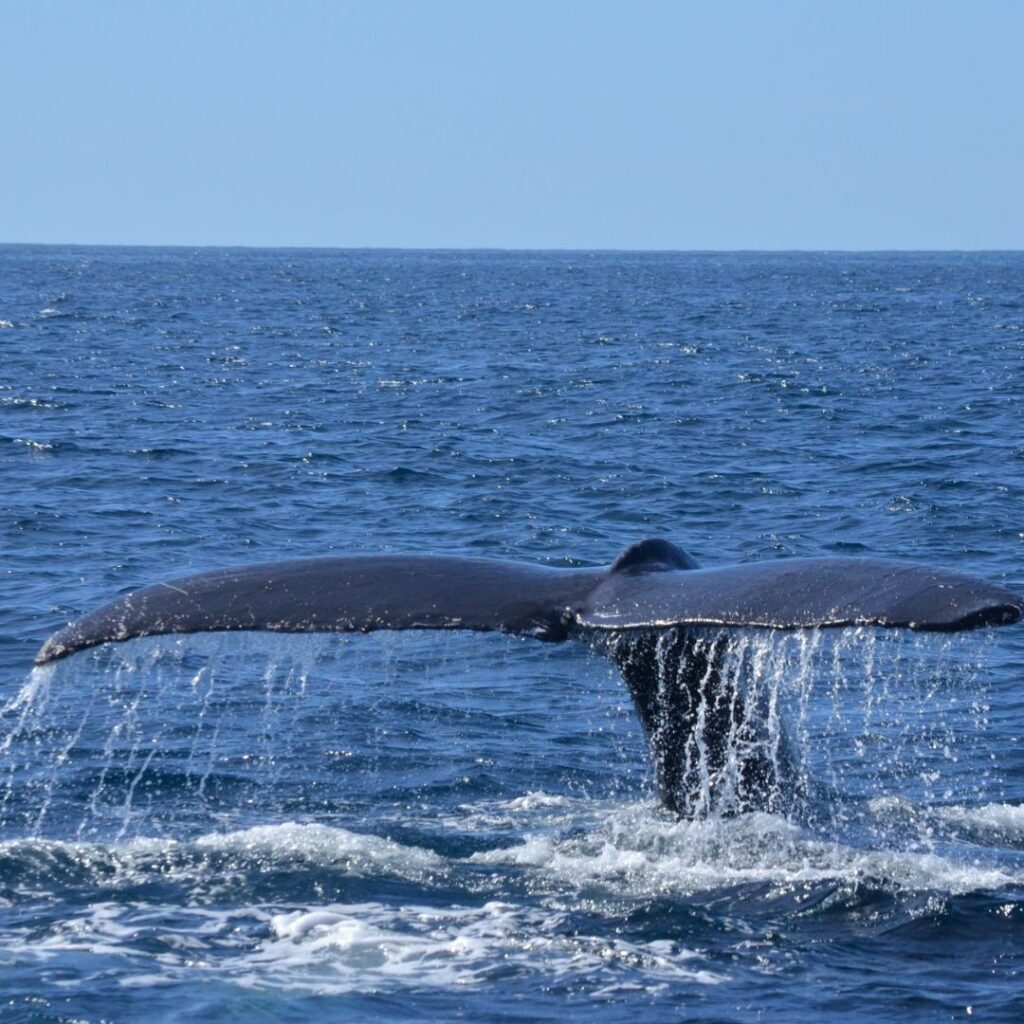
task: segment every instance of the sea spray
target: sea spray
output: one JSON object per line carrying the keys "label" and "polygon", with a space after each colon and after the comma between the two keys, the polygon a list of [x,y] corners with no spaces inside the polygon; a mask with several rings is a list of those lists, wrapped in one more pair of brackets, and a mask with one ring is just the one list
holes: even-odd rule
{"label": "sea spray", "polygon": [[[394,730],[408,700],[392,709],[390,680],[421,676],[424,695],[473,680],[481,650],[452,662],[455,638],[268,637],[251,633],[147,639],[89,653],[34,672],[0,718],[0,770],[3,824],[7,834],[124,838],[232,823],[263,808],[264,815],[337,806],[338,793],[324,792],[325,780],[304,780],[302,765],[334,751],[358,771],[389,772],[388,751],[400,744],[413,756],[418,729]],[[979,743],[987,722],[981,644],[974,638],[935,637],[870,629],[781,632],[707,629],[693,637],[694,662],[679,661],[668,633],[652,638],[662,715],[650,736],[655,776],[673,757],[688,787],[677,809],[697,818],[757,809],[749,805],[749,764],[756,757],[770,786],[763,809],[829,828],[858,815],[863,801],[889,797],[952,804],[970,797],[998,798],[1001,783],[993,765],[979,775],[962,771],[963,755]],[[663,712],[688,663],[699,671],[689,734],[682,736]],[[608,651],[619,663],[637,649],[634,635],[613,637]],[[511,668],[525,650],[518,641],[499,641]],[[355,719],[343,709],[355,692],[365,696]],[[507,739],[493,723],[495,757]],[[324,714],[322,696],[328,695],[337,711]],[[510,690],[510,711],[525,694]],[[529,661],[533,671],[543,671],[544,657]],[[664,748],[665,740],[681,738],[678,749]],[[599,734],[605,723],[594,720],[589,727]],[[363,750],[356,760],[344,750]]]}
{"label": "sea spray", "polygon": [[621,633],[604,644],[629,685],[647,735],[656,786],[665,805],[688,818],[755,810],[783,811],[805,821],[841,819],[850,811],[846,801],[898,793],[930,803],[980,792],[997,796],[999,784],[991,768],[968,778],[958,768],[965,753],[980,744],[987,724],[983,674],[984,639],[926,635],[875,629],[777,631],[709,627]]}

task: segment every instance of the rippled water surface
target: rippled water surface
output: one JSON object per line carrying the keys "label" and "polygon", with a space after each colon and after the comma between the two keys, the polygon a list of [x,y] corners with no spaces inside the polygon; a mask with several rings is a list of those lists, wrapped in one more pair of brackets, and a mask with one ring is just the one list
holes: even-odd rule
{"label": "rippled water surface", "polygon": [[562,1020],[649,1021],[1024,1019],[1024,627],[941,637],[858,630],[780,635],[741,630],[731,642],[792,752],[792,811],[680,820],[658,808],[644,741],[621,680],[600,649],[486,635],[260,636],[165,637],[107,646],[32,672],[37,646],[65,621],[131,587],[216,566],[335,552],[417,551],[494,556],[559,566],[605,565],[631,540],[666,535],[708,565],[789,555],[883,555],[946,565],[1024,590],[1024,255],[585,254],[0,248],[0,568],[0,1021]]}

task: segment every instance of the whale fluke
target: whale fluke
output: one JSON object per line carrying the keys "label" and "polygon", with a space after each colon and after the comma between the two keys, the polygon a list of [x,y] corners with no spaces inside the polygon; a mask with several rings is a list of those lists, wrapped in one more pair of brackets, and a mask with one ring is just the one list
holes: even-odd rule
{"label": "whale fluke", "polygon": [[217,570],[159,583],[125,595],[69,624],[48,639],[34,660],[41,665],[103,643],[161,634],[240,630],[296,632],[367,632],[380,629],[456,629],[499,631],[555,642],[585,633],[705,625],[787,629],[865,625],[943,631],[1007,624],[1022,619],[1024,599],[1006,588],[960,573],[907,562],[870,558],[792,558],[705,569],[669,541],[654,539],[631,544],[607,569],[566,569],[479,558],[420,555],[360,555],[293,560]]}
{"label": "whale fluke", "polygon": [[749,706],[741,681],[722,671],[732,626],[786,629],[864,625],[946,631],[1018,622],[1024,601],[1010,590],[964,574],[906,562],[867,558],[788,559],[705,569],[694,558],[666,540],[650,539],[628,546],[608,568],[566,569],[474,558],[419,555],[362,555],[295,560],[213,571],[160,583],[125,595],[69,624],[48,639],[34,660],[42,665],[103,643],[162,634],[236,630],[348,632],[388,629],[458,629],[507,632],[552,641],[602,634],[628,686],[648,740],[660,799],[667,808],[683,815],[763,809],[781,811],[797,789],[781,784],[786,752],[766,745],[756,706]]}

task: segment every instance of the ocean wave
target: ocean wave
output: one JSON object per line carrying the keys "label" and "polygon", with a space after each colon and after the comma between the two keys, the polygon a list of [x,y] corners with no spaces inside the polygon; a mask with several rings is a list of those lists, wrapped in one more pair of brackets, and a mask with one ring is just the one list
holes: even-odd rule
{"label": "ocean wave", "polygon": [[1024,804],[991,803],[977,807],[959,805],[936,809],[935,814],[940,818],[954,825],[962,825],[981,833],[991,833],[996,837],[1005,841],[1024,842]]}
{"label": "ocean wave", "polygon": [[32,887],[52,891],[64,886],[87,882],[111,889],[156,880],[216,888],[220,879],[241,874],[250,876],[287,870],[318,869],[353,876],[390,876],[422,883],[444,868],[444,859],[430,850],[343,828],[309,823],[285,823],[201,836],[191,841],[160,838],[136,838],[124,843],[98,843],[29,838],[0,842],[0,878],[8,891],[23,892]]}
{"label": "ocean wave", "polygon": [[878,799],[869,806],[877,827],[868,846],[812,831],[781,816],[764,813],[686,821],[668,815],[652,802],[572,797],[535,791],[511,800],[464,805],[444,818],[446,834],[487,836],[487,848],[445,857],[430,844],[449,845],[443,836],[417,832],[412,816],[403,816],[405,841],[316,822],[289,822],[205,833],[190,840],[144,836],[116,842],[70,841],[32,837],[0,842],[0,876],[8,893],[40,885],[49,889],[88,881],[112,888],[156,878],[214,889],[228,876],[253,877],[299,871],[365,878],[396,878],[427,887],[463,883],[474,889],[473,872],[480,867],[526,875],[531,886],[555,894],[595,889],[609,898],[645,899],[654,895],[685,896],[746,884],[773,886],[825,882],[864,884],[899,891],[957,894],[1024,886],[1024,870],[1001,850],[973,843],[957,853],[930,843],[938,821],[974,832],[988,830],[1013,847],[1024,834],[1024,807],[1006,804],[919,810],[908,802]]}
{"label": "ocean wave", "polygon": [[742,884],[761,883],[775,886],[814,882],[862,883],[901,890],[932,891],[954,894],[1024,885],[1024,874],[973,859],[959,860],[928,850],[864,849],[812,834],[782,817],[763,813],[690,821],[672,819],[653,808],[622,807],[596,828],[563,836],[540,831],[516,843],[473,854],[469,859],[478,864],[530,870],[537,884],[555,889],[601,887],[610,895],[640,897],[656,894],[688,895]]}

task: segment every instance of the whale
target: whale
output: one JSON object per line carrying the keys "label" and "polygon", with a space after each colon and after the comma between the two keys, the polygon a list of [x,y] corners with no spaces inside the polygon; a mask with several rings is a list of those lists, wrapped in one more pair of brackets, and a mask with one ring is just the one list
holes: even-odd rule
{"label": "whale", "polygon": [[748,752],[737,768],[734,759],[730,769],[732,810],[774,809],[781,792],[778,758],[765,756],[740,686],[721,671],[730,633],[737,629],[791,630],[866,626],[932,632],[952,632],[1017,623],[1024,614],[1024,598],[1007,588],[964,573],[908,561],[868,557],[783,558],[705,568],[692,555],[662,537],[630,543],[607,567],[571,568],[484,558],[422,554],[359,554],[298,559],[219,569],[157,583],[122,595],[55,632],[42,646],[34,661],[43,666],[96,646],[150,636],[217,631],[368,632],[379,630],[467,630],[505,633],[549,642],[602,640],[625,680],[649,744],[661,804],[679,814],[693,813],[696,787],[692,740],[700,723],[703,780],[723,774],[736,744]]}

